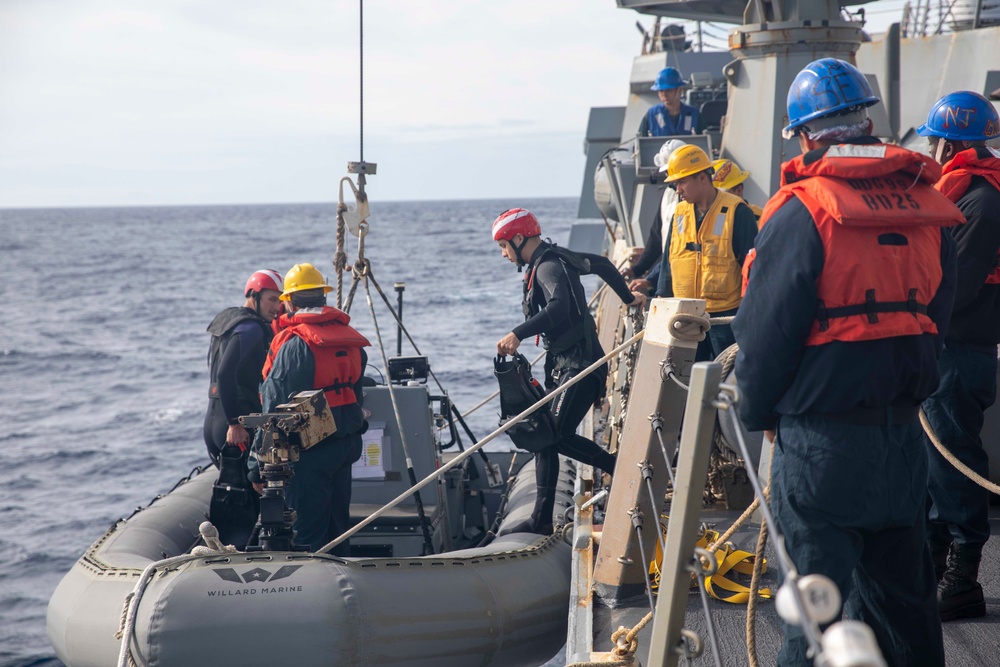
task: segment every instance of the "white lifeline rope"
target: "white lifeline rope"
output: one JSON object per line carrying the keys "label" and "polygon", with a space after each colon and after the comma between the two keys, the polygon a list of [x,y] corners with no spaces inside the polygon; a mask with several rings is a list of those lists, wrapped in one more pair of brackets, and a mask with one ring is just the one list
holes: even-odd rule
{"label": "white lifeline rope", "polygon": [[609,360],[625,350],[644,336],[645,331],[641,331],[593,363],[566,383],[557,388],[472,446],[407,490],[346,532],[320,549],[315,553],[327,553],[407,498],[411,496],[442,474],[465,460],[495,438],[504,433],[538,409],[552,401],[568,389],[582,380]]}
{"label": "white lifeline rope", "polygon": [[126,596],[121,625],[114,638],[121,638],[121,643],[117,667],[128,667],[136,664],[131,653],[131,641],[135,628],[137,611],[143,594],[156,569],[167,568],[178,563],[221,554],[231,554],[237,551],[235,547],[223,545],[219,540],[219,533],[215,526],[206,520],[199,527],[199,531],[207,546],[195,546],[189,554],[184,554],[151,563],[143,571],[132,592]]}
{"label": "white lifeline rope", "polygon": [[136,621],[136,613],[143,593],[154,573],[159,568],[165,568],[186,561],[196,559],[200,557],[189,554],[183,554],[174,557],[154,562],[148,565],[143,571],[133,590],[125,600],[129,600],[127,611],[123,620],[124,622],[121,632],[121,643],[117,667],[127,667],[135,662],[130,660],[131,656],[131,640],[134,633]]}

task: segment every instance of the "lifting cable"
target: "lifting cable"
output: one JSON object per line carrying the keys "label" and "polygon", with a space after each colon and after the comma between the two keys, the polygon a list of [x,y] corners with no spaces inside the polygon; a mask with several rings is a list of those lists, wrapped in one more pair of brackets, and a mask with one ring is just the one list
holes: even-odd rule
{"label": "lifting cable", "polygon": [[[368,281],[374,286],[396,323],[418,355],[423,355],[386,295],[375,278],[368,263],[366,270],[366,290]],[[451,412],[466,433],[473,442],[477,440],[474,434],[455,405],[451,402]],[[446,390],[434,372],[428,367],[428,372],[441,392],[447,394]],[[485,452],[480,450],[479,455],[488,468],[493,465]],[[352,283],[351,297],[352,299],[355,287]],[[347,308],[351,307],[348,301]]]}
{"label": "lifting cable", "polygon": [[[393,384],[390,377],[387,384],[396,424],[404,454],[406,467],[410,485],[414,487],[413,496],[423,536],[425,554],[429,555],[434,553],[429,524],[418,488],[415,488],[417,483],[413,460],[408,444],[405,429],[403,425],[399,406]],[[369,287],[370,264],[364,256],[364,239],[367,232],[367,224],[363,223],[360,229],[359,244],[359,256],[354,269],[355,277],[351,293],[359,280],[363,282],[367,302],[387,378],[389,374],[388,361],[385,351]]]}

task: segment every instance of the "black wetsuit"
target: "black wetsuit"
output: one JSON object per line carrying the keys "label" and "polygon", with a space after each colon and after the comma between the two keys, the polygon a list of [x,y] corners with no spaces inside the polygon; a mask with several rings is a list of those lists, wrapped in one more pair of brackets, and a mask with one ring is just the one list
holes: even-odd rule
{"label": "black wetsuit", "polygon": [[[596,326],[590,315],[580,273],[596,274],[606,282],[626,304],[634,299],[625,281],[608,258],[592,254],[576,253],[543,242],[534,252],[525,272],[524,299],[526,321],[512,331],[520,341],[541,335],[548,351],[545,363],[545,385],[550,391],[569,380],[605,354],[597,338]],[[592,441],[576,433],[577,427],[603,391],[608,371],[605,365],[559,396],[551,407],[560,440],[535,455],[537,492],[535,508],[532,514],[532,530],[542,533],[551,532],[556,485],[558,478],[558,454],[563,455],[612,473],[615,465],[615,457]]]}
{"label": "black wetsuit", "polygon": [[238,423],[239,416],[261,411],[259,389],[262,379],[262,370],[272,335],[270,327],[254,310],[244,307],[232,307],[224,310],[218,314],[208,328],[212,338],[208,361],[210,369],[209,403],[204,425],[204,438],[209,455],[217,465],[220,453],[225,444],[229,425]]}

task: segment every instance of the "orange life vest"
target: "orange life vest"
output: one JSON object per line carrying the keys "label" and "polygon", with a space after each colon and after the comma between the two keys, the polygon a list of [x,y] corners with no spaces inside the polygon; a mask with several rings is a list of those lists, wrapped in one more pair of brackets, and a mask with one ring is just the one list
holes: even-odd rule
{"label": "orange life vest", "polygon": [[330,408],[358,402],[353,388],[363,373],[360,348],[370,346],[370,342],[361,334],[349,326],[350,316],[336,308],[325,306],[320,310],[308,309],[281,315],[278,324],[279,332],[272,341],[263,369],[263,377],[266,378],[281,347],[294,336],[298,336],[307,344],[315,359],[314,389],[323,389]]}
{"label": "orange life vest", "polygon": [[[957,202],[967,191],[973,176],[980,176],[986,179],[994,189],[1000,190],[1000,150],[983,147],[967,149],[958,153],[943,167],[943,174],[940,180],[935,184],[935,188],[953,202]],[[985,280],[985,284],[1000,284],[1000,250],[998,250],[995,266]]]}
{"label": "orange life vest", "polygon": [[[928,157],[886,144],[840,144],[808,153],[781,165],[781,189],[767,203],[761,221],[762,227],[774,212],[795,196],[807,208],[820,236],[824,251],[824,265],[817,283],[817,312],[806,345],[819,345],[834,341],[858,341],[937,332],[936,324],[927,316],[927,306],[941,282],[940,228],[957,224],[964,220],[958,208],[931,187],[940,175],[940,166]],[[743,275],[748,278],[750,269],[747,264]]]}

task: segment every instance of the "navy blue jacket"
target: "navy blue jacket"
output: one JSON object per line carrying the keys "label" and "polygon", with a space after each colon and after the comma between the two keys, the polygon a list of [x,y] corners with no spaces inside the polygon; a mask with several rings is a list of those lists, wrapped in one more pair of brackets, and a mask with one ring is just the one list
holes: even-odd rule
{"label": "navy blue jacket", "polygon": [[938,291],[928,306],[928,315],[937,325],[940,334],[899,337],[857,342],[834,342],[816,346],[804,346],[815,317],[818,279],[824,265],[824,252],[819,234],[808,210],[796,197],[785,204],[767,221],[756,238],[757,256],[752,268],[748,290],[732,325],[739,347],[735,370],[741,393],[739,413],[746,427],[754,431],[774,428],[780,415],[845,412],[855,407],[884,407],[901,401],[918,405],[934,391],[938,383],[937,357],[943,344],[956,291],[956,255],[954,239],[947,229],[942,230],[941,259],[943,275]]}
{"label": "navy blue jacket", "polygon": [[974,176],[967,191],[955,203],[968,221],[951,229],[957,245],[958,259],[958,285],[948,338],[968,344],[990,347],[1000,342],[1000,284],[983,284],[987,276],[997,263],[997,252],[1000,247],[1000,192],[981,176]]}
{"label": "navy blue jacket", "polygon": [[[284,403],[297,392],[314,389],[315,359],[307,344],[299,336],[293,336],[280,348],[267,377],[261,386],[262,412],[271,412],[280,404]],[[330,408],[338,431],[313,447],[343,444],[360,443],[360,436],[367,428],[362,406],[364,400],[362,375],[354,385],[354,392],[358,399],[357,403]],[[259,463],[254,453],[248,460],[249,478],[255,482],[260,482]],[[258,430],[254,440],[253,451],[258,453],[263,443],[263,432]],[[361,353],[362,368],[366,367],[368,357],[362,348]]]}
{"label": "navy blue jacket", "polygon": [[698,109],[682,102],[680,108],[680,113],[675,122],[670,116],[665,104],[659,103],[650,108],[643,117],[638,130],[639,136],[651,136],[655,137],[664,136],[697,134],[699,130],[700,115]]}

